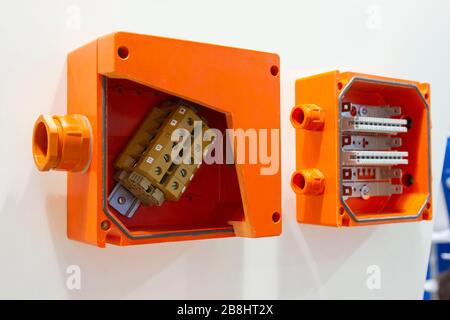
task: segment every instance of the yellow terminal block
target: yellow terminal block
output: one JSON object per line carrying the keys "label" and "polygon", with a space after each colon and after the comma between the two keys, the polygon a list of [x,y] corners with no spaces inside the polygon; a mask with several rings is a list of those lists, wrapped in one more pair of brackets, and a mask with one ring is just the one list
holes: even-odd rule
{"label": "yellow terminal block", "polygon": [[[131,217],[137,209],[140,204],[161,206],[165,200],[178,201],[193,178],[201,163],[203,153],[211,142],[202,140],[202,133],[209,129],[204,120],[199,117],[191,106],[183,102],[167,102],[158,108],[154,108],[148,115],[127,145],[114,164],[118,171],[113,178],[119,182],[110,195],[109,200],[110,204],[126,217]],[[180,136],[181,141],[172,141],[172,134],[181,129],[174,137]],[[197,150],[200,154],[200,159],[195,159],[194,154]],[[200,137],[195,137],[196,129],[200,132]],[[184,150],[189,150],[191,154],[184,154]]]}
{"label": "yellow terminal block", "polygon": [[118,169],[124,169],[132,167],[140,158],[152,139],[156,136],[157,131],[161,126],[164,121],[173,109],[171,105],[165,107],[164,106],[152,108],[152,110],[144,120],[137,131],[117,159],[113,165]]}

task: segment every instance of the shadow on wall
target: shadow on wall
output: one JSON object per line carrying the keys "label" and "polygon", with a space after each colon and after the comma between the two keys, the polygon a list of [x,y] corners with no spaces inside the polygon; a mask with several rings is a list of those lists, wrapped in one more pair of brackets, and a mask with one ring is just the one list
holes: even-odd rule
{"label": "shadow on wall", "polygon": [[[285,210],[283,240],[278,242],[278,259],[284,262],[284,267],[278,276],[278,291],[280,299],[305,298],[319,298],[323,299],[330,298],[324,290],[326,283],[330,281],[336,273],[343,272],[339,269],[344,267],[348,260],[354,259],[354,255],[358,250],[372,235],[377,230],[378,226],[352,228],[338,228],[301,224],[297,223],[296,219],[295,198],[292,193],[284,202],[284,207],[291,210]],[[366,265],[366,260],[360,262]],[[293,288],[299,288],[293,293]],[[292,276],[296,274],[300,275],[298,277]],[[361,270],[363,275],[365,270]]]}
{"label": "shadow on wall", "polygon": [[62,279],[66,281],[69,276],[67,269],[70,265],[80,266],[82,290],[67,290],[67,297],[72,299],[85,298],[110,298],[114,299],[129,298],[179,298],[204,299],[237,298],[241,295],[242,275],[239,271],[243,269],[242,261],[243,249],[243,243],[235,239],[184,242],[120,247],[109,245],[104,249],[74,241],[68,240],[66,234],[66,196],[47,196],[47,216]]}
{"label": "shadow on wall", "polygon": [[[302,225],[293,226],[291,222],[290,230],[285,233],[286,240],[279,242],[279,259],[286,262],[288,270],[284,269],[279,275],[279,286],[278,291],[280,295],[280,299],[297,298],[318,298],[322,299],[338,297],[329,297],[324,289],[329,281],[338,273],[342,274],[342,268],[345,267],[347,260],[354,260],[353,254],[357,252],[359,247],[370,238],[376,227],[361,228],[360,230],[345,230],[333,228],[326,228],[322,226]],[[299,288],[297,292],[292,292],[292,288]],[[301,274],[301,277],[291,276],[294,274]],[[364,274],[365,269],[361,269],[361,274]],[[349,231],[352,233],[349,238]],[[293,285],[293,281],[298,283]],[[365,260],[360,262],[364,264]],[[365,281],[360,284],[364,285]],[[349,283],[353,283],[348,279]]]}

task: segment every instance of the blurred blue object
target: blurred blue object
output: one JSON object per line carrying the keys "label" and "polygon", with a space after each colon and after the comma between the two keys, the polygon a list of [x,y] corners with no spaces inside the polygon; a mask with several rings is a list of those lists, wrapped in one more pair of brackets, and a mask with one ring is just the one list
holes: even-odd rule
{"label": "blurred blue object", "polygon": [[[427,283],[426,288],[431,291],[425,290],[423,299],[425,300],[438,299],[437,294],[435,291],[437,288],[440,274],[450,269],[450,244],[448,241],[436,240],[438,238],[433,237],[434,241],[433,241],[427,273]],[[447,143],[442,174],[441,181],[448,216],[450,222],[450,135],[447,139]]]}
{"label": "blurred blue object", "polygon": [[444,192],[445,197],[445,201],[447,205],[447,209],[450,217],[450,164],[450,137],[448,137],[447,141],[447,145],[445,154],[444,163],[441,181]]}

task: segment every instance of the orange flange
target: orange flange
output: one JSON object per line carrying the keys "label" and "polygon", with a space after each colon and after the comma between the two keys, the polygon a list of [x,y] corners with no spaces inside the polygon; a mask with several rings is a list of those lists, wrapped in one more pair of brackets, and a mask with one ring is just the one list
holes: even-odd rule
{"label": "orange flange", "polygon": [[296,106],[292,109],[290,118],[292,124],[295,128],[309,130],[319,130],[323,128],[325,117],[324,113],[321,107],[313,104],[303,104]]}
{"label": "orange flange", "polygon": [[299,194],[308,195],[318,195],[324,192],[325,184],[325,177],[319,169],[314,168],[312,169],[308,169],[300,170],[294,173],[291,180],[291,185],[294,191]]}
{"label": "orange flange", "polygon": [[61,115],[57,116],[43,115],[39,116],[34,125],[32,145],[33,158],[37,167],[40,171],[61,170],[75,172],[86,170],[91,160],[91,130],[89,122],[85,116],[75,114],[73,115]]}

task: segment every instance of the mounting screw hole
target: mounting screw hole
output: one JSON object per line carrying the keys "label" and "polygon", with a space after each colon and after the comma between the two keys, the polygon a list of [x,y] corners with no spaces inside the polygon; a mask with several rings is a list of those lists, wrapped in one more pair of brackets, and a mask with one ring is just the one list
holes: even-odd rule
{"label": "mounting screw hole", "polygon": [[111,223],[107,220],[103,220],[100,225],[101,229],[104,231],[106,231],[110,229],[111,225]]}
{"label": "mounting screw hole", "polygon": [[274,65],[272,67],[271,65],[270,72],[272,76],[277,76],[279,72],[279,70],[278,66]]}
{"label": "mounting screw hole", "polygon": [[275,211],[272,215],[272,220],[274,223],[278,223],[280,221],[281,217],[280,213],[276,212]]}
{"label": "mounting screw hole", "polygon": [[413,121],[412,118],[408,117],[404,118],[407,120],[407,124],[406,125],[408,129],[411,129],[413,125]]}
{"label": "mounting screw hole", "polygon": [[402,182],[404,186],[409,187],[413,185],[414,183],[414,178],[412,174],[406,173],[408,174],[405,174],[402,178]]}
{"label": "mounting screw hole", "polygon": [[340,215],[344,215],[345,212],[344,208],[340,207],[342,208],[339,208],[339,213]]}
{"label": "mounting screw hole", "polygon": [[128,58],[129,54],[129,49],[127,47],[123,46],[122,46],[118,48],[118,55],[122,60],[126,60]]}
{"label": "mounting screw hole", "polygon": [[338,90],[342,90],[343,86],[343,83],[342,82],[338,82],[337,86]]}

